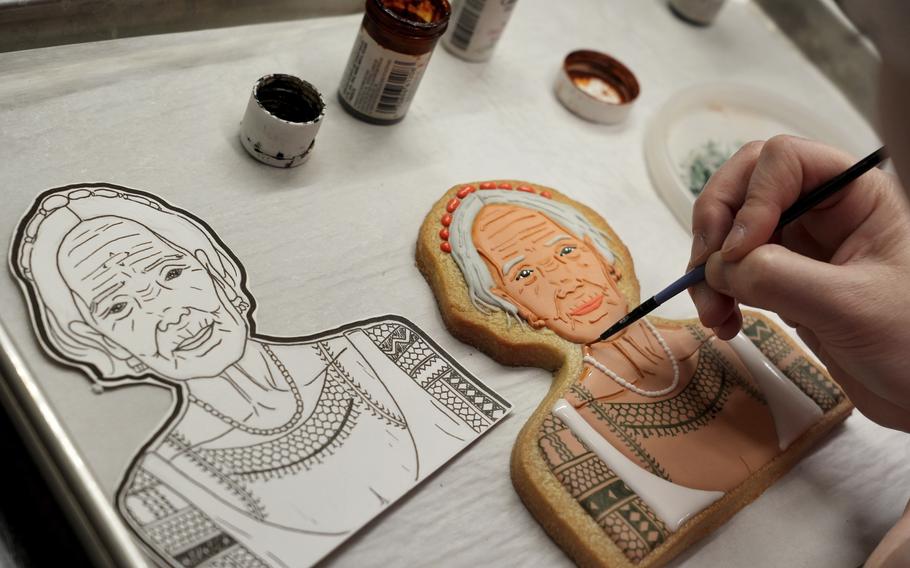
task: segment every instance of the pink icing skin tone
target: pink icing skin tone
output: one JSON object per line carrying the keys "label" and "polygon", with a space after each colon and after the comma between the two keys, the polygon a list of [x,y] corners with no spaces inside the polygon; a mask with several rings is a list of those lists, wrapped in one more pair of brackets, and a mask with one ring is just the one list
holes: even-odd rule
{"label": "pink icing skin tone", "polygon": [[[767,406],[757,395],[751,378],[731,348],[702,329],[698,334],[683,326],[656,326],[679,367],[678,387],[661,397],[647,397],[630,391],[606,374],[590,365],[564,397],[603,438],[642,468],[659,474],[676,484],[695,489],[722,491],[733,489],[780,452],[773,419]],[[622,277],[620,268],[608,262],[588,238],[580,239],[540,212],[514,205],[492,204],[480,209],[472,229],[473,241],[496,283],[490,291],[517,306],[519,315],[535,328],[548,328],[570,342],[585,345],[585,352],[628,382],[645,391],[660,391],[673,383],[673,364],[654,332],[641,321],[605,342],[598,342],[600,333],[629,311],[629,305],[617,284]],[[681,396],[693,380],[704,356],[705,366],[725,375],[723,391],[695,385],[687,393],[690,416],[669,417],[658,407],[663,402]],[[637,403],[643,410],[638,414],[649,415],[645,405],[654,405],[653,432],[647,435],[619,434],[609,421],[625,420],[614,412],[616,403]]]}

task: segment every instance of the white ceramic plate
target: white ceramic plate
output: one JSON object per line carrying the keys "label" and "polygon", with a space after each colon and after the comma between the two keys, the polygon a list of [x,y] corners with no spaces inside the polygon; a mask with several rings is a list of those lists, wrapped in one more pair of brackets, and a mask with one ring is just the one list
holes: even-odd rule
{"label": "white ceramic plate", "polygon": [[869,149],[854,148],[849,138],[834,127],[838,117],[828,117],[824,120],[806,108],[781,96],[757,87],[735,84],[704,84],[685,89],[673,95],[649,123],[645,136],[645,157],[650,177],[656,189],[683,226],[691,230],[691,212],[694,201],[703,184],[724,160],[746,142],[758,139],[766,139],[779,134],[791,134],[821,141],[858,155]]}

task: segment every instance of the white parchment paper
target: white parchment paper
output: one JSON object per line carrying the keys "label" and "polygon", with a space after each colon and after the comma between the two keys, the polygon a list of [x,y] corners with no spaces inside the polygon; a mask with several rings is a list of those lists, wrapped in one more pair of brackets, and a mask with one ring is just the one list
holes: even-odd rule
{"label": "white parchment paper", "polygon": [[[878,145],[873,132],[836,90],[751,3],[740,0],[729,1],[712,28],[696,28],[678,21],[661,1],[579,0],[564,2],[521,0],[491,62],[469,65],[438,48],[405,121],[394,127],[369,126],[349,116],[335,103],[335,91],[361,18],[353,16],[121,40],[0,55],[0,249],[7,250],[13,226],[38,192],[50,187],[83,181],[105,181],[154,192],[206,219],[245,263],[258,304],[259,330],[277,335],[313,332],[376,314],[402,313],[429,333],[476,375],[515,404],[510,418],[332,556],[331,565],[490,565],[555,566],[571,564],[525,510],[510,485],[507,461],[515,435],[548,389],[550,374],[536,369],[505,368],[451,337],[443,326],[431,293],[413,263],[414,240],[424,214],[445,189],[462,181],[513,177],[555,187],[601,212],[632,250],[643,292],[652,293],[680,274],[688,259],[689,238],[651,188],[642,157],[642,135],[648,117],[679,88],[704,81],[730,80],[772,89],[801,102],[872,150]],[[910,492],[908,438],[855,416],[766,494],[681,558],[681,566],[858,566],[898,516]],[[135,449],[168,409],[167,392],[141,386],[95,396],[82,375],[53,364],[43,356],[31,332],[22,296],[8,273],[0,270],[0,314],[106,492],[110,492]],[[330,106],[312,158],[302,169],[269,169],[247,157],[237,138],[238,123],[255,79],[271,71],[297,74],[322,90]],[[596,48],[615,55],[637,73],[643,92],[626,124],[609,127],[583,122],[559,105],[550,88],[565,53],[578,48]],[[678,298],[660,315],[684,318],[695,313],[686,298]]]}

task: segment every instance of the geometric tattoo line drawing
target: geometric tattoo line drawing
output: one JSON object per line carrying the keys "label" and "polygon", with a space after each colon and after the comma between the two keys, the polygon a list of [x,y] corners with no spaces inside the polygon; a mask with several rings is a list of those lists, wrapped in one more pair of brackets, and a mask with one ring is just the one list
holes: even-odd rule
{"label": "geometric tattoo line drawing", "polygon": [[148,552],[161,564],[184,567],[257,567],[301,566],[315,563],[507,415],[512,406],[474,377],[408,319],[392,315],[372,318],[311,335],[278,338],[256,332],[255,304],[242,264],[212,228],[201,219],[151,193],[102,183],[65,186],[42,192],[18,225],[10,252],[10,266],[24,292],[35,332],[46,353],[58,362],[84,371],[99,390],[143,383],[167,387],[173,395],[171,412],[137,452],[125,471],[115,497],[117,510]]}

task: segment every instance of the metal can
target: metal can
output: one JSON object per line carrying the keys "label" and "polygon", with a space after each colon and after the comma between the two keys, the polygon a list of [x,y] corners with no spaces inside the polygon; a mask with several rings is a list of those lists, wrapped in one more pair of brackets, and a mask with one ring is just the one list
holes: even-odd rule
{"label": "metal can", "polygon": [[724,0],[670,0],[669,5],[671,9],[676,15],[685,20],[696,25],[707,26],[713,22],[724,3]]}
{"label": "metal can", "polygon": [[443,40],[443,45],[448,51],[465,60],[477,62],[489,60],[508,22],[517,0],[460,0],[453,9],[453,24]]}
{"label": "metal can", "polygon": [[393,124],[404,118],[429,61],[436,43],[446,30],[451,11],[448,0],[367,0],[365,14],[339,87],[338,98],[341,105],[352,115],[365,121],[378,124]]}

